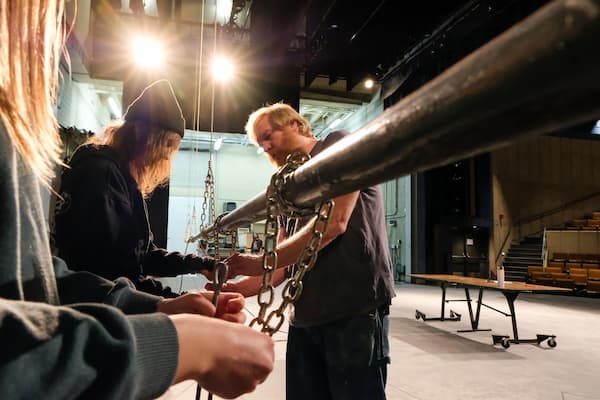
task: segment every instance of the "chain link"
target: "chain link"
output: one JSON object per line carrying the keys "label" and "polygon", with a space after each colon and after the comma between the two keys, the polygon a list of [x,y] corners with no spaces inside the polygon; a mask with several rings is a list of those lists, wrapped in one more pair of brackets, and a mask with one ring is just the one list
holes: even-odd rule
{"label": "chain link", "polygon": [[274,288],[272,282],[272,275],[277,265],[277,254],[276,249],[277,239],[279,235],[279,225],[277,219],[278,214],[277,209],[276,197],[273,195],[276,188],[274,183],[277,178],[278,172],[271,178],[271,183],[267,189],[266,193],[267,203],[267,218],[265,224],[265,234],[264,253],[262,261],[263,275],[263,281],[257,297],[258,303],[260,307],[258,314],[250,323],[251,328],[256,322],[263,327],[261,331],[265,332],[265,328],[267,327],[265,318],[268,308],[273,304],[274,298]]}
{"label": "chain link", "polygon": [[[279,330],[285,320],[285,311],[288,306],[295,303],[300,297],[303,287],[302,280],[306,272],[314,266],[320,245],[327,228],[334,205],[332,199],[312,208],[301,209],[284,199],[281,194],[286,175],[295,170],[311,157],[305,153],[294,153],[289,156],[286,164],[275,173],[266,192],[267,202],[267,218],[265,226],[265,252],[263,258],[263,282],[258,294],[259,313],[250,323],[251,328],[256,323],[261,325],[261,331],[271,336]],[[274,296],[274,289],[272,279],[273,273],[277,267],[277,254],[276,247],[279,230],[277,216],[282,215],[292,218],[316,214],[316,218],[313,224],[312,233],[305,247],[300,253],[292,276],[285,284],[282,294],[282,303],[265,318],[268,308],[273,304]]]}
{"label": "chain link", "polygon": [[203,195],[203,199],[201,215],[200,226],[200,230],[206,227],[207,221],[207,217],[206,213],[209,202],[209,195],[212,191],[214,197],[214,190],[210,190],[214,185],[214,180],[212,174],[211,162],[209,159],[208,164],[207,175],[205,179],[205,189]]}
{"label": "chain link", "polygon": [[236,252],[237,248],[238,232],[237,228],[229,232],[232,240],[232,244],[231,247],[233,252]]}

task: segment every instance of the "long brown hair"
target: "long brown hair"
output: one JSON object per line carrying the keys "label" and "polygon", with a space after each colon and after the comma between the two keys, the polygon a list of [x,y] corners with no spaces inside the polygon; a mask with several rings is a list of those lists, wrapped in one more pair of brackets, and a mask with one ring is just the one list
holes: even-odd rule
{"label": "long brown hair", "polygon": [[102,134],[91,138],[88,143],[108,145],[116,151],[122,163],[128,166],[130,172],[137,184],[138,188],[144,197],[148,197],[157,187],[167,183],[170,175],[171,162],[175,151],[171,151],[168,158],[164,158],[164,147],[169,135],[169,131],[141,122],[118,121],[105,128]]}
{"label": "long brown hair", "polygon": [[63,0],[27,1],[0,0],[0,117],[8,136],[27,167],[47,186],[54,175],[55,164],[60,162],[60,140],[53,108],[57,87],[59,58],[64,36],[63,27]]}

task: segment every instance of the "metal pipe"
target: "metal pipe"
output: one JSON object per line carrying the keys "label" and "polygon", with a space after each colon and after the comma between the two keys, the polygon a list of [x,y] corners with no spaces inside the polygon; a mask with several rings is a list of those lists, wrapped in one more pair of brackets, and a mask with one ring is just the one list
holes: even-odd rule
{"label": "metal pipe", "polygon": [[[430,82],[387,110],[370,123],[327,149],[286,177],[282,193],[283,197],[300,207],[311,207],[322,201],[411,173],[439,166],[506,145],[528,135],[544,133],[600,117],[600,53],[597,48],[600,35],[600,0],[557,0],[544,7],[453,66]],[[209,230],[227,230],[265,218],[266,208],[265,192],[261,192],[239,208],[222,218],[218,226],[210,226]]]}

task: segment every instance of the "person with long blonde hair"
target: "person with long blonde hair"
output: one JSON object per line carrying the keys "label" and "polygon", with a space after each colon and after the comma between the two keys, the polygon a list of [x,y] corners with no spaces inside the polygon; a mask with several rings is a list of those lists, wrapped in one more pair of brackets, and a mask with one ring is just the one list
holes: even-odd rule
{"label": "person with long blonde hair", "polygon": [[174,276],[189,273],[203,272],[207,274],[214,266],[214,259],[207,256],[200,257],[193,254],[170,253],[154,244],[147,215],[145,200],[156,188],[168,181],[172,159],[184,134],[185,123],[180,107],[170,83],[166,80],[159,80],[148,86],[129,106],[123,120],[108,126],[101,135],[94,136],[74,153],[62,175],[60,194],[62,199],[56,207],[55,224],[55,242],[59,256],[79,270],[86,270],[112,280],[121,276],[128,277],[140,290],[167,297],[174,297],[178,295],[169,288],[164,288],[160,282],[148,276]]}
{"label": "person with long blonde hair", "polygon": [[0,354],[0,398],[55,399],[149,399],[157,397],[172,384],[187,379],[194,379],[219,396],[231,398],[253,390],[273,369],[273,343],[270,338],[238,323],[244,320],[243,301],[238,295],[219,297],[221,313],[215,319],[195,314],[215,315],[216,311],[204,294],[189,294],[171,300],[136,291],[123,279],[112,282],[90,273],[70,271],[62,260],[51,255],[40,189],[47,190],[55,168],[59,162],[60,146],[53,106],[57,83],[58,62],[62,43],[63,0],[0,0],[0,204],[0,336],[3,345]]}

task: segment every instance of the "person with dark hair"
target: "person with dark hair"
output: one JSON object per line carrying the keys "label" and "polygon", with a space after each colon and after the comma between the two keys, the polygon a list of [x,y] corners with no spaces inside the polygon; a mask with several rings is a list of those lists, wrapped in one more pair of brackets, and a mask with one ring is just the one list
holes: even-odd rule
{"label": "person with dark hair", "polygon": [[200,239],[197,243],[197,255],[202,256],[209,256],[208,241],[204,239]]}
{"label": "person with dark hair", "polygon": [[[301,295],[294,305],[289,327],[286,360],[286,396],[287,400],[302,399],[385,399],[385,384],[389,359],[388,331],[389,325],[389,305],[395,295],[390,254],[388,249],[382,193],[379,187],[373,186],[335,198],[335,206],[329,218],[329,226],[323,236],[315,265],[303,275]],[[308,153],[313,157],[347,135],[348,131],[334,131],[321,141],[314,137],[308,121],[289,105],[278,103],[260,109],[251,114],[246,125],[246,130],[250,140],[263,148],[265,154],[276,167],[284,166],[288,155],[298,152]],[[311,218],[292,219],[280,218],[280,240],[277,244],[276,270],[272,274],[273,284],[278,285],[286,278],[294,275],[296,261],[312,236]],[[225,284],[224,290],[232,290],[248,296],[257,294],[263,283],[263,262],[262,256],[251,254],[237,254],[228,259],[230,275],[254,275]]]}
{"label": "person with dark hair", "polygon": [[90,139],[74,153],[62,175],[59,201],[55,213],[55,244],[58,249],[58,256],[77,269],[89,271],[111,280],[124,276],[131,280],[139,290],[167,297],[174,297],[179,295],[149,276],[175,276],[183,274],[202,272],[207,275],[213,269],[214,261],[211,257],[165,251],[153,243],[145,201],[155,188],[168,182],[172,159],[184,134],[185,123],[180,107],[170,83],[166,80],[159,80],[148,86],[129,106],[122,121],[107,127],[101,135]]}
{"label": "person with dark hair", "polygon": [[263,247],[263,242],[258,233],[253,234],[253,239],[251,245],[251,252],[252,254],[256,254],[260,253]]}
{"label": "person with dark hair", "polygon": [[[162,394],[170,385],[188,379],[195,379],[205,388],[222,397],[232,398],[253,390],[272,371],[274,360],[274,344],[269,337],[239,323],[244,321],[243,299],[236,295],[219,297],[218,312],[207,299],[212,293],[185,295],[171,300],[136,291],[124,277],[112,282],[91,273],[69,271],[62,260],[51,255],[40,187],[49,189],[54,169],[60,161],[60,140],[53,112],[62,39],[64,1],[59,0],[0,0],[0,200],[0,337],[2,344],[0,355],[0,399],[152,399]],[[195,315],[201,313],[219,318]]]}

